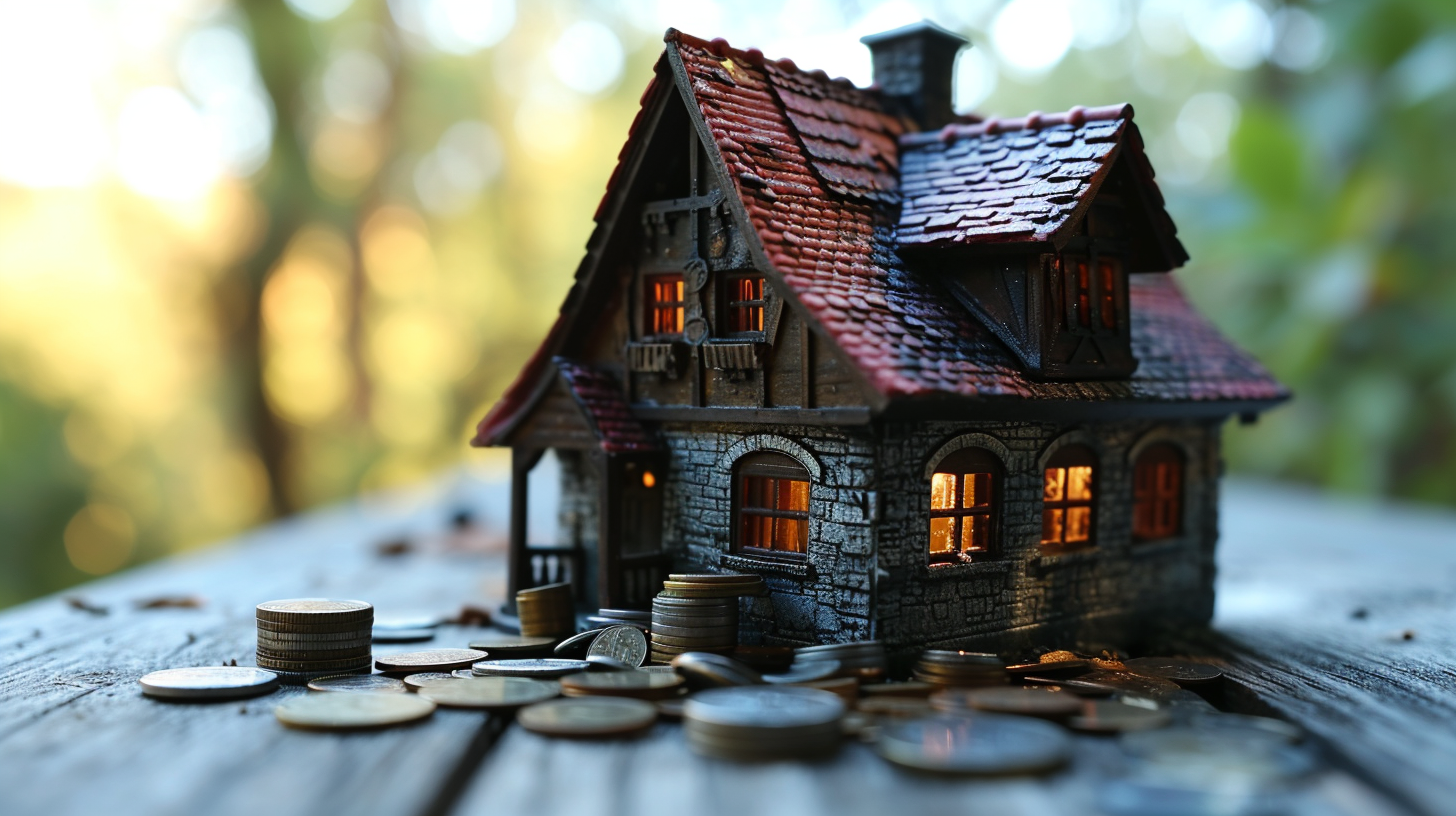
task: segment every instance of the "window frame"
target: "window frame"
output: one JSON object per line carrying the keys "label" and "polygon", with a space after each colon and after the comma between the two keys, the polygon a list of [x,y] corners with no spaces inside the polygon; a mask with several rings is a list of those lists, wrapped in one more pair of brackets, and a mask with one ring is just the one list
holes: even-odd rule
{"label": "window frame", "polygon": [[[686,324],[687,297],[685,279],[682,272],[644,273],[642,291],[642,332],[644,338],[682,338]],[[658,331],[658,318],[661,313],[672,313],[675,309],[678,328],[674,331]],[[677,288],[677,300],[664,300],[658,298],[657,287],[660,283],[674,283]]]}
{"label": "window frame", "polygon": [[[1133,492],[1132,537],[1135,542],[1153,542],[1180,538],[1184,533],[1186,502],[1185,494],[1188,457],[1180,447],[1170,442],[1162,441],[1150,445],[1139,453],[1133,464]],[[1158,465],[1171,465],[1174,476],[1171,487],[1165,490],[1158,484],[1155,470]],[[1159,527],[1156,522],[1160,509],[1165,509],[1172,506],[1170,523]],[[1155,469],[1151,476],[1154,484],[1145,484],[1149,469]]]}
{"label": "window frame", "polygon": [[[809,542],[808,536],[813,504],[812,494],[813,476],[804,465],[789,455],[775,451],[755,451],[744,455],[734,462],[732,470],[731,539],[730,552],[740,556],[790,562],[804,562],[807,558]],[[777,508],[744,507],[748,479],[766,479],[778,481],[797,481],[806,484],[805,510],[785,510]],[[749,545],[744,542],[744,515],[780,519],[791,519],[801,523],[799,538],[801,549],[796,551]]]}
{"label": "window frame", "polygon": [[1064,307],[1062,319],[1068,331],[1101,336],[1120,334],[1124,316],[1121,309],[1120,282],[1124,278],[1121,254],[1099,250],[1095,243],[1089,243],[1085,250],[1063,252],[1055,256],[1055,262],[1062,286]]}
{"label": "window frame", "polygon": [[[960,564],[978,563],[998,557],[1000,550],[1000,514],[1004,475],[1004,469],[1000,460],[994,453],[983,448],[966,447],[947,455],[936,464],[927,493],[928,509],[926,553],[927,565],[933,569]],[[964,477],[969,475],[987,475],[990,483],[987,502],[970,508],[963,507],[965,487]],[[963,550],[963,526],[967,517],[986,518],[984,550]],[[934,478],[942,474],[953,474],[956,478],[952,508],[934,508]],[[930,550],[935,519],[952,518],[951,550],[941,553]]]}
{"label": "window frame", "polygon": [[[722,336],[728,337],[751,338],[764,337],[768,312],[769,290],[765,275],[754,269],[745,269],[732,271],[720,274],[719,297],[720,308],[719,313]],[[756,280],[758,284],[758,299],[737,300],[736,286],[740,281]],[[733,327],[735,313],[742,311],[752,315],[756,309],[758,328],[742,329]]]}
{"label": "window frame", "polygon": [[[1100,465],[1096,452],[1084,444],[1072,444],[1059,449],[1045,461],[1041,468],[1042,502],[1042,532],[1039,538],[1039,545],[1044,552],[1062,552],[1094,548],[1098,545],[1097,525],[1099,518],[1098,505],[1100,501],[1101,482]],[[1089,499],[1071,499],[1067,497],[1068,480],[1064,476],[1062,498],[1058,500],[1046,499],[1047,473],[1055,469],[1067,470],[1077,467],[1090,467],[1091,473],[1088,482]],[[1069,542],[1066,539],[1068,511],[1084,507],[1088,509],[1087,539]],[[1050,541],[1046,540],[1049,513],[1061,511],[1060,531],[1058,539]]]}

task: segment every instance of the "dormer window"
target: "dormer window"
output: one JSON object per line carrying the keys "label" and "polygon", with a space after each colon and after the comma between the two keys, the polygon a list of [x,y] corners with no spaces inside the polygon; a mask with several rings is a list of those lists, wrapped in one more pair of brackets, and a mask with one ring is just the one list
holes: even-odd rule
{"label": "dormer window", "polygon": [[723,300],[724,326],[728,334],[750,334],[763,332],[765,304],[763,276],[755,273],[736,273],[725,276],[723,288]]}
{"label": "dormer window", "polygon": [[1068,309],[1067,324],[1098,333],[1116,333],[1118,326],[1118,281],[1121,269],[1117,258],[1105,255],[1068,255],[1059,256],[1057,263],[1061,269],[1069,291],[1067,302]]}
{"label": "dormer window", "polygon": [[644,310],[644,334],[649,337],[669,335],[681,335],[684,327],[684,280],[682,274],[664,274],[645,277]]}

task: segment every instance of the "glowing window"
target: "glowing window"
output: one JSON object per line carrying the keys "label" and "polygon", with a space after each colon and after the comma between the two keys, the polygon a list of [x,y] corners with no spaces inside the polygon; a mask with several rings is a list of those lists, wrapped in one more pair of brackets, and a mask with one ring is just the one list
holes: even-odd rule
{"label": "glowing window", "polygon": [[1057,262],[1067,278],[1068,306],[1067,323],[1100,333],[1117,330],[1119,317],[1118,311],[1117,280],[1120,270],[1120,263],[1115,257],[1099,256],[1068,255],[1058,258]]}
{"label": "glowing window", "polygon": [[1137,459],[1134,469],[1134,497],[1133,534],[1137,540],[1147,541],[1176,537],[1182,530],[1182,494],[1184,457],[1176,447],[1167,443],[1158,443],[1147,448]]}
{"label": "glowing window", "polygon": [[992,551],[997,501],[994,492],[999,486],[999,467],[996,459],[986,451],[978,449],[966,449],[947,456],[938,466],[931,479],[930,518],[928,560],[931,566],[969,562]]}
{"label": "glowing window", "polygon": [[726,277],[724,303],[726,328],[729,333],[754,333],[763,331],[765,301],[764,296],[764,277],[757,275],[736,275]]}
{"label": "glowing window", "polygon": [[764,452],[748,455],[735,465],[735,546],[741,551],[778,556],[801,557],[806,553],[809,523],[810,475],[800,463],[783,454]]}
{"label": "glowing window", "polygon": [[681,274],[654,275],[645,279],[644,322],[644,333],[649,336],[670,335],[681,335],[684,325],[684,282]]}
{"label": "glowing window", "polygon": [[1044,472],[1043,487],[1042,544],[1051,548],[1091,546],[1094,542],[1095,534],[1094,522],[1095,456],[1091,450],[1083,446],[1069,446],[1058,451],[1049,461]]}

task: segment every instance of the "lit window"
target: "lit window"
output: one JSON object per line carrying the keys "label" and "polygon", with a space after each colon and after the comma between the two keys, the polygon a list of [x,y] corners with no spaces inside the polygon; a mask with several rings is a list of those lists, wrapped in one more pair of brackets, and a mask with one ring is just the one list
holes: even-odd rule
{"label": "lit window", "polygon": [[724,304],[727,332],[732,333],[754,333],[763,331],[764,310],[765,306],[764,293],[764,277],[757,275],[736,275],[726,277]]}
{"label": "lit window", "polygon": [[1147,448],[1137,459],[1134,469],[1134,499],[1133,534],[1136,539],[1146,541],[1170,538],[1180,534],[1182,523],[1182,489],[1184,462],[1181,452],[1172,444],[1158,443]]}
{"label": "lit window", "polygon": [[991,551],[992,546],[996,504],[994,493],[999,471],[997,461],[987,452],[977,449],[966,449],[947,456],[938,466],[931,480],[930,522],[928,552],[929,564],[936,565],[968,562]]}
{"label": "lit window", "polygon": [[736,548],[744,551],[779,556],[800,557],[807,551],[810,481],[807,469],[787,455],[765,452],[748,455],[735,466],[735,486]]}
{"label": "lit window", "polygon": [[668,335],[679,335],[683,332],[684,322],[684,283],[682,274],[669,274],[647,277],[645,283],[644,333],[649,336]]}
{"label": "lit window", "polygon": [[1117,278],[1121,266],[1114,257],[1067,255],[1058,259],[1058,263],[1068,277],[1067,286],[1069,300],[1067,321],[1071,324],[1100,331],[1116,331],[1118,326]]}
{"label": "lit window", "polygon": [[1042,529],[1041,544],[1051,547],[1075,547],[1092,545],[1094,538],[1094,511],[1095,457],[1091,450],[1082,446],[1070,446],[1057,452],[1048,463],[1044,472]]}

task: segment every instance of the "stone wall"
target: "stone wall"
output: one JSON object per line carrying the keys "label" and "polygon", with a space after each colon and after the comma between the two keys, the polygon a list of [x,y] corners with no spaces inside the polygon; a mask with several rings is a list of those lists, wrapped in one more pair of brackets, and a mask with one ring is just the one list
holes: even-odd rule
{"label": "stone wall", "polygon": [[[878,523],[880,576],[876,589],[876,632],[894,652],[909,653],[925,645],[998,649],[1032,646],[1125,645],[1159,628],[1206,622],[1212,615],[1218,479],[1221,465],[1217,423],[1122,422],[1065,427],[1044,423],[927,423],[886,426],[878,456],[883,509]],[[971,564],[928,566],[929,480],[926,467],[938,450],[967,434],[978,434],[965,442],[994,451],[1004,466],[998,552]],[[1089,445],[1098,455],[1094,496],[1095,547],[1058,555],[1044,553],[1041,546],[1042,461],[1055,447],[1078,442]],[[1160,439],[1175,444],[1186,456],[1182,534],[1159,542],[1134,543],[1131,532],[1133,465],[1129,455]]]}
{"label": "stone wall", "polygon": [[[743,643],[805,644],[866,639],[872,635],[871,592],[875,563],[871,518],[874,511],[875,447],[872,437],[831,428],[767,426],[705,431],[698,426],[667,424],[661,433],[670,452],[665,500],[664,541],[680,565],[692,571],[714,572],[723,570],[759,573],[765,578],[769,596],[742,600],[741,610]],[[808,556],[802,566],[788,566],[731,553],[732,464],[745,454],[774,449],[801,461],[812,474]]]}

